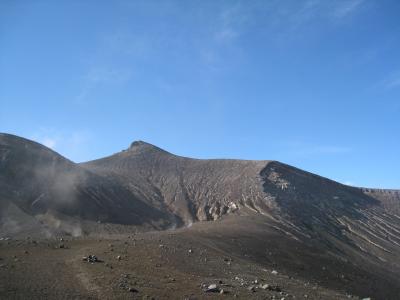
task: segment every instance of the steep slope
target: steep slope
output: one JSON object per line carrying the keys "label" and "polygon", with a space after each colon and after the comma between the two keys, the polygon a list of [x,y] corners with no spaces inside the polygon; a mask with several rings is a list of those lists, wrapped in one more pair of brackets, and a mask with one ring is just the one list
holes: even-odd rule
{"label": "steep slope", "polygon": [[[371,194],[365,192],[361,189],[343,185],[325,178],[289,166],[275,161],[216,160],[200,160],[176,156],[147,143],[139,141],[133,143],[129,149],[106,158],[82,164],[86,169],[106,177],[115,178],[127,189],[136,194],[149,205],[176,216],[177,226],[188,225],[196,221],[215,220],[226,214],[234,213],[238,214],[252,212],[260,213],[282,224],[289,233],[299,237],[319,237],[327,244],[332,237],[347,243],[351,242],[345,233],[354,234],[358,230],[369,232],[377,218],[383,218],[383,222],[396,232],[399,223],[396,214],[399,204],[398,198],[387,198],[391,195],[398,195],[396,191]],[[374,227],[375,235],[367,237],[360,233],[365,239],[374,244],[376,239],[384,239],[383,233]]]}
{"label": "steep slope", "polygon": [[263,200],[263,191],[260,172],[269,161],[251,161],[222,159],[210,160],[202,160],[180,157],[169,153],[159,148],[144,142],[139,141],[133,143],[129,149],[106,158],[82,164],[84,168],[104,176],[116,178],[128,189],[139,194],[150,205],[177,215],[177,226],[191,224],[196,221],[215,220],[227,213],[237,211],[240,206],[248,206],[253,208],[261,206],[266,210]]}
{"label": "steep slope", "polygon": [[385,209],[389,212],[394,214],[398,216],[400,216],[400,190],[378,189],[362,188],[361,190],[367,195],[380,201]]}
{"label": "steep slope", "polygon": [[12,217],[9,212],[9,207],[14,212],[21,210],[17,215],[40,216],[53,224],[54,218],[72,217],[81,220],[108,222],[122,224],[151,225],[151,228],[169,226],[168,218],[156,209],[147,205],[128,190],[124,188],[111,178],[106,178],[93,173],[68,160],[49,149],[37,143],[11,135],[0,134],[0,202],[3,222],[12,223]]}

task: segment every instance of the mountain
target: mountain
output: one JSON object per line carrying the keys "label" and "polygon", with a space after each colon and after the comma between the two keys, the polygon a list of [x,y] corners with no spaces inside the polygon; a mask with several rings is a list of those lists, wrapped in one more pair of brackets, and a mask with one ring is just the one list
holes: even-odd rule
{"label": "mountain", "polygon": [[[115,178],[127,189],[151,206],[176,219],[176,226],[187,226],[194,222],[216,220],[227,214],[238,214],[252,212],[262,214],[277,222],[294,236],[323,238],[327,243],[330,238],[344,240],[349,239],[343,234],[362,236],[366,233],[369,240],[385,239],[387,232],[374,224],[378,218],[392,229],[399,225],[396,215],[400,204],[398,191],[368,190],[346,186],[319,176],[295,168],[276,161],[254,161],[221,159],[201,160],[176,156],[147,143],[139,141],[133,143],[129,149],[105,158],[81,164],[86,170],[108,178]],[[367,234],[373,229],[374,235]]]}
{"label": "mountain", "polygon": [[[0,200],[1,214],[3,223],[19,225],[14,227],[20,228],[25,226],[6,211],[11,208],[20,215],[36,217],[45,223],[49,223],[49,230],[53,229],[53,223],[59,224],[63,218],[72,218],[76,221],[85,220],[95,222],[103,222],[149,226],[149,228],[168,226],[168,220],[159,210],[149,206],[113,178],[99,175],[65,158],[53,151],[35,142],[7,134],[0,134]],[[15,231],[13,226],[9,226],[11,231]]]}
{"label": "mountain", "polygon": [[82,164],[83,167],[90,171],[103,176],[116,178],[129,190],[137,194],[152,207],[156,207],[164,213],[174,216],[176,221],[176,226],[188,225],[198,221],[216,220],[225,214],[235,212],[240,206],[253,208],[258,205],[262,206],[263,188],[261,182],[260,172],[267,165],[269,161],[214,160],[203,160],[193,159],[176,156],[145,142],[138,141],[131,144],[129,149],[106,158]]}
{"label": "mountain", "polygon": [[[393,299],[400,289],[400,191],[350,187],[279,162],[266,160],[262,161],[219,159],[202,160],[177,156],[157,147],[142,141],[133,142],[128,149],[105,158],[78,164],[35,142],[8,134],[0,134],[0,235],[30,235],[53,236],[58,235],[87,236],[168,230],[181,228],[184,236],[189,232],[205,243],[210,243],[219,249],[240,257],[247,255],[249,260],[259,264],[272,264],[291,274],[300,274],[303,279],[312,280],[319,276],[326,276],[325,286],[339,291],[344,284],[349,291],[361,295],[366,291],[383,299]],[[247,244],[245,254],[242,242]]]}

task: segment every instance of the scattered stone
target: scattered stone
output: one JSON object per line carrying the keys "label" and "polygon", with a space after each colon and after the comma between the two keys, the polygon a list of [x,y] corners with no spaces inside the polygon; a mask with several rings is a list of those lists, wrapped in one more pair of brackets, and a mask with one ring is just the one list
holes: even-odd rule
{"label": "scattered stone", "polygon": [[270,286],[270,290],[272,291],[281,292],[282,291],[280,287],[277,285],[272,285],[274,286]]}
{"label": "scattered stone", "polygon": [[232,261],[232,259],[231,258],[224,258],[224,262],[228,263],[229,265]]}
{"label": "scattered stone", "polygon": [[210,284],[205,290],[205,292],[212,293],[219,293],[220,291],[220,290],[217,285],[218,284]]}
{"label": "scattered stone", "polygon": [[102,262],[96,257],[98,256],[92,255],[88,255],[90,256],[85,257],[87,256],[83,257],[83,261],[86,261],[91,263]]}
{"label": "scattered stone", "polygon": [[269,289],[270,285],[269,287],[269,284],[263,284],[265,285],[261,285],[261,288],[265,290]]}
{"label": "scattered stone", "polygon": [[270,273],[273,275],[277,275],[279,273],[275,270],[274,270]]}
{"label": "scattered stone", "polygon": [[265,285],[260,285],[261,288],[265,290],[273,291],[277,292],[281,292],[282,295],[282,290],[278,285],[274,285],[264,284]]}
{"label": "scattered stone", "polygon": [[188,250],[189,253],[193,253],[193,250],[191,249]]}
{"label": "scattered stone", "polygon": [[249,286],[248,289],[249,291],[254,292],[256,291],[256,288],[253,286]]}
{"label": "scattered stone", "polygon": [[120,255],[119,255],[115,258],[119,261],[122,259]]}
{"label": "scattered stone", "polygon": [[129,287],[129,292],[136,293],[140,292],[136,289],[132,287],[130,289]]}

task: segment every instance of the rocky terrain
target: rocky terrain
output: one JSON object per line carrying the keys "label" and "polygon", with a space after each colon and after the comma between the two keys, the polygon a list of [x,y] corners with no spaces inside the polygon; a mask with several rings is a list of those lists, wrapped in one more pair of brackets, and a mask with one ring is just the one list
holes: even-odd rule
{"label": "rocky terrain", "polygon": [[193,299],[213,298],[268,299],[397,299],[400,292],[400,191],[350,187],[275,161],[255,161],[221,159],[203,160],[181,157],[141,141],[133,142],[128,149],[102,159],[78,164],[35,142],[7,134],[0,134],[0,298],[41,299],[45,298],[110,299],[116,298]]}

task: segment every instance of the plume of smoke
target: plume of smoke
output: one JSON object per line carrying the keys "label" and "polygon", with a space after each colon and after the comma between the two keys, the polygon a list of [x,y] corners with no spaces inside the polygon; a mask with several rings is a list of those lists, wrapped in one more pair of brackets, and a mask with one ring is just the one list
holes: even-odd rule
{"label": "plume of smoke", "polygon": [[34,180],[38,182],[50,195],[54,204],[58,204],[64,206],[72,205],[76,199],[76,188],[81,180],[85,178],[83,171],[65,162],[58,162],[54,161],[48,165],[36,165],[34,171]]}
{"label": "plume of smoke", "polygon": [[43,224],[47,227],[49,232],[51,232],[51,236],[58,234],[64,234],[69,235],[74,237],[78,237],[82,236],[83,232],[79,221],[73,220],[64,220],[57,217],[53,213],[49,212],[48,213],[41,215],[36,216],[40,221]]}
{"label": "plume of smoke", "polygon": [[0,235],[9,235],[14,236],[22,234],[27,234],[33,230],[40,228],[40,224],[33,217],[29,215],[24,212],[13,203],[9,203],[6,205],[2,205],[2,209],[0,215]]}
{"label": "plume of smoke", "polygon": [[19,232],[20,232],[21,228],[18,222],[12,218],[2,215],[0,218],[0,234],[13,235]]}

